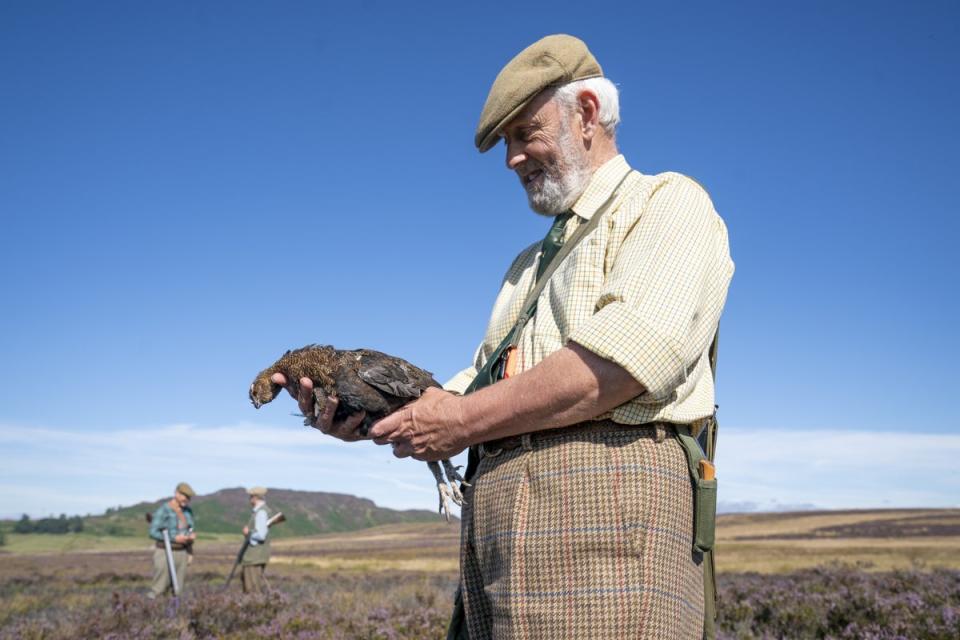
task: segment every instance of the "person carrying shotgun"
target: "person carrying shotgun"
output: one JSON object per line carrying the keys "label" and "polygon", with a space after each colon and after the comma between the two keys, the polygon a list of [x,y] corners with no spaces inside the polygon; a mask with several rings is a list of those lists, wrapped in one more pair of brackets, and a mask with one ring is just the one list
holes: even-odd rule
{"label": "person carrying shotgun", "polygon": [[[153,599],[169,590],[177,596],[183,589],[188,562],[192,553],[192,545],[196,538],[194,517],[189,505],[191,500],[196,494],[192,487],[184,481],[176,486],[174,497],[161,504],[154,512],[150,520],[149,536],[156,542],[153,558],[153,577],[148,597]],[[176,587],[171,579],[171,567],[176,576]],[[163,534],[167,535],[166,542]]]}
{"label": "person carrying shotgun", "polygon": [[243,533],[248,542],[242,556],[242,587],[244,593],[264,593],[266,586],[265,569],[270,557],[269,527],[268,522],[273,514],[265,501],[267,489],[263,487],[253,487],[247,490],[252,510],[249,522],[243,529]]}

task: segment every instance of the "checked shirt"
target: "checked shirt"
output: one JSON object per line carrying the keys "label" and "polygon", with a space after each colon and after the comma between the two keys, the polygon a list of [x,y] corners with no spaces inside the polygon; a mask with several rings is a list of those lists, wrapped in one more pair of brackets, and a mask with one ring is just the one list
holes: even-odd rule
{"label": "checked shirt", "polygon": [[[536,314],[526,325],[519,339],[517,373],[530,369],[570,340],[623,367],[648,390],[604,416],[620,424],[638,424],[661,421],[697,426],[714,411],[714,388],[707,354],[723,307],[734,266],[729,254],[727,230],[705,191],[694,181],[675,172],[649,176],[634,172],[625,180],[604,221],[569,254],[539,296]],[[518,319],[526,294],[534,285],[541,245],[539,241],[522,251],[505,274],[486,332],[472,364],[444,385],[449,390],[462,392]],[[598,168],[585,191],[572,208],[575,214],[565,226],[566,239],[595,215],[630,168],[621,154]]]}

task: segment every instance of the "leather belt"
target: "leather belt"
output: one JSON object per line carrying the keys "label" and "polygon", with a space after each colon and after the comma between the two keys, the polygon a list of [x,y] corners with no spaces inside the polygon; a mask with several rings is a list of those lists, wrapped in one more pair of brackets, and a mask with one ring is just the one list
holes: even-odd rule
{"label": "leather belt", "polygon": [[668,423],[658,422],[633,425],[617,423],[609,420],[583,422],[566,427],[548,429],[489,441],[478,445],[480,458],[495,457],[503,452],[521,448],[528,451],[533,449],[534,444],[550,438],[593,432],[600,430],[620,429],[639,430],[652,430],[658,442],[663,440],[668,430]]}
{"label": "leather belt", "polygon": [[[171,542],[171,549],[174,551],[180,551],[186,549],[186,545],[178,543]],[[156,548],[160,549],[164,549],[164,543],[159,541],[155,543]]]}

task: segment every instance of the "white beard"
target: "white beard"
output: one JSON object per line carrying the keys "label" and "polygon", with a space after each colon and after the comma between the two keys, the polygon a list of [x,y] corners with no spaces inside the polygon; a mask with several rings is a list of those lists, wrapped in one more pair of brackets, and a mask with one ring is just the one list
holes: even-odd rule
{"label": "white beard", "polygon": [[530,184],[525,186],[530,207],[536,213],[547,216],[556,216],[569,210],[586,188],[592,175],[586,154],[582,152],[578,153],[573,141],[573,137],[568,124],[563,124],[558,135],[559,157],[556,162],[548,166],[534,160],[528,160],[523,167],[542,171],[542,182],[538,185]]}

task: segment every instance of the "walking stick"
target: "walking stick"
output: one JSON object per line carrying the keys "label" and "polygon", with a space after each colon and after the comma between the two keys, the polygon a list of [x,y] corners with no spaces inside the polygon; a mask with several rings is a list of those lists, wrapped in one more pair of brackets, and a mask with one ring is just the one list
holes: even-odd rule
{"label": "walking stick", "polygon": [[[250,544],[250,534],[248,533],[245,537],[229,575],[222,589],[224,591],[227,589],[235,574],[236,570],[240,564],[244,554]],[[284,522],[286,519],[282,512],[279,512],[268,520],[267,525],[268,529],[274,525]]]}
{"label": "walking stick", "polygon": [[180,588],[177,577],[168,529],[164,528],[161,531],[163,538],[165,554],[171,581],[173,586],[174,597],[177,598],[180,594]]}

